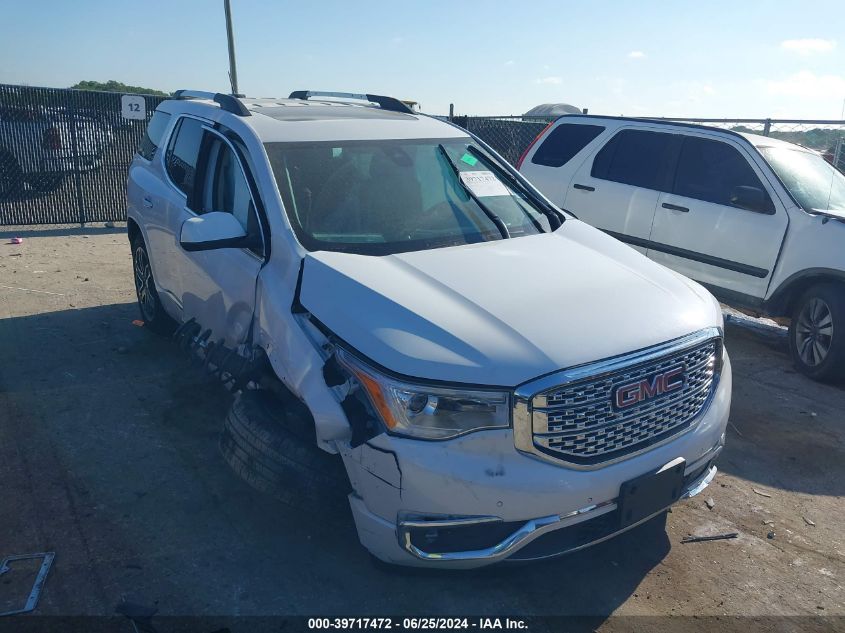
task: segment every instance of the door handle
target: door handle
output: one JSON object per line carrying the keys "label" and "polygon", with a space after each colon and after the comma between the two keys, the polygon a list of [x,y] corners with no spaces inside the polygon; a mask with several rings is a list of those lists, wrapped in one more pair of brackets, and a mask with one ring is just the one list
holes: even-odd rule
{"label": "door handle", "polygon": [[668,209],[677,211],[685,213],[689,213],[689,208],[669,203],[662,203],[661,207]]}
{"label": "door handle", "polygon": [[152,208],[153,206],[153,202],[151,198],[146,196],[145,195],[142,202],[144,207],[147,208]]}
{"label": "door handle", "polygon": [[595,191],[595,187],[576,183],[576,184],[573,185],[573,188],[584,191],[591,192]]}

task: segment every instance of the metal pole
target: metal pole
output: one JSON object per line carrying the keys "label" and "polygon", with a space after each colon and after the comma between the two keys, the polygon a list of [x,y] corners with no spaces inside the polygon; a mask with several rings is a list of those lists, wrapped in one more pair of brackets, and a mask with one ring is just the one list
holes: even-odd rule
{"label": "metal pole", "polygon": [[451,121],[454,119],[454,104],[450,102],[449,107],[449,111],[448,120]]}
{"label": "metal pole", "polygon": [[229,61],[229,75],[232,95],[240,96],[238,88],[234,40],[231,15],[230,0],[224,0],[224,6],[226,23]]}
{"label": "metal pole", "polygon": [[69,125],[71,133],[71,145],[73,161],[73,173],[78,215],[80,227],[84,228],[86,220],[84,197],[81,178],[80,150],[78,137],[77,112],[76,99],[82,95],[81,91],[67,90],[66,95],[68,99],[67,111],[66,115],[69,119]]}

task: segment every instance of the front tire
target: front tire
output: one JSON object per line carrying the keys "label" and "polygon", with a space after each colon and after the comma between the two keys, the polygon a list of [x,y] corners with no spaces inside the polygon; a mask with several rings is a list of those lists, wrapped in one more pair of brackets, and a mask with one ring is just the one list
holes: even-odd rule
{"label": "front tire", "polygon": [[813,286],[806,291],[795,304],[789,331],[789,345],[794,364],[800,372],[815,380],[822,381],[832,381],[841,379],[845,373],[845,287],[834,283],[822,283]]}
{"label": "front tire", "polygon": [[292,507],[314,514],[331,513],[346,507],[345,498],[350,487],[341,457],[324,452],[317,446],[313,420],[305,407],[293,397],[282,399],[270,392],[262,390],[243,391],[235,401],[226,419],[220,441],[220,448],[224,458],[236,474],[253,487]]}
{"label": "front tire", "polygon": [[145,244],[141,238],[137,238],[131,242],[133,261],[133,269],[137,299],[145,327],[158,334],[169,335],[175,330],[176,323],[164,310],[155,286],[149,255]]}

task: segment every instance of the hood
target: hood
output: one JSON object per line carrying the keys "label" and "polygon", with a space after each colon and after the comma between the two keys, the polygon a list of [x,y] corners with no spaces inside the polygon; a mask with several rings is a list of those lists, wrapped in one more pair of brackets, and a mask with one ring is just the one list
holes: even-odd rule
{"label": "hood", "polygon": [[491,242],[378,257],[332,252],[309,252],[304,262],[299,302],[347,344],[379,365],[405,376],[450,382],[512,387],[549,372],[649,347],[722,322],[718,304],[704,288],[653,262],[622,243],[577,220],[567,220],[557,232]]}

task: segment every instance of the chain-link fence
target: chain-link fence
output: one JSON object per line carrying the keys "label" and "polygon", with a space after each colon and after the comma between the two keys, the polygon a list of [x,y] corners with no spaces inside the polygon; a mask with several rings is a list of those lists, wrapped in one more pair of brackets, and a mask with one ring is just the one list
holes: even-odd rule
{"label": "chain-link fence", "polygon": [[453,122],[479,137],[495,150],[511,164],[516,164],[522,153],[546,126],[558,117],[523,117],[507,116],[493,117],[471,116],[455,116]]}
{"label": "chain-link fence", "polygon": [[[744,133],[750,133],[768,136],[804,146],[822,153],[828,161],[845,171],[845,120],[732,119],[688,118],[684,119],[658,119],[699,124]],[[478,136],[492,147],[514,165],[523,152],[543,129],[556,118],[501,116],[497,117],[455,116],[452,121]]]}
{"label": "chain-link fence", "polygon": [[[125,186],[128,167],[152,113],[163,98],[155,96],[17,86],[0,84],[0,224],[80,223],[125,220]],[[691,118],[671,120],[714,126],[735,131],[767,135],[808,147],[823,153],[828,160],[845,171],[845,121],[825,120],[729,119]],[[501,116],[497,117],[455,116],[452,121],[482,138],[513,165],[536,137],[555,117]]]}
{"label": "chain-link fence", "polygon": [[162,97],[7,85],[0,84],[0,225],[19,224],[78,223],[125,220],[126,178],[129,164],[151,115]]}

